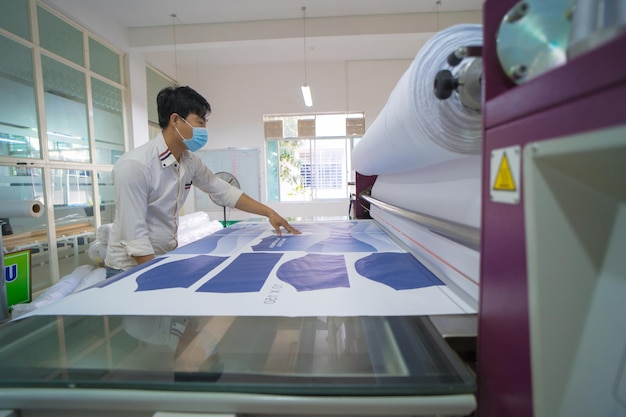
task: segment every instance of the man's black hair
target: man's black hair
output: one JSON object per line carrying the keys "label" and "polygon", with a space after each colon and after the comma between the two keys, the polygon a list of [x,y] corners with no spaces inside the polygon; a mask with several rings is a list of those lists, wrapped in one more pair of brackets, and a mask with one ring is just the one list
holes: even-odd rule
{"label": "man's black hair", "polygon": [[188,86],[172,86],[162,89],[157,96],[157,105],[159,121],[159,126],[163,129],[167,127],[171,114],[176,113],[185,119],[190,114],[195,114],[202,118],[208,117],[211,112],[211,107],[207,100],[197,92]]}

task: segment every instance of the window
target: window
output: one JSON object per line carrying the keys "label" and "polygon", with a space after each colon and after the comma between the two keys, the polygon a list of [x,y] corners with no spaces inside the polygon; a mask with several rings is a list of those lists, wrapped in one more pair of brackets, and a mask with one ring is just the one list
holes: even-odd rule
{"label": "window", "polygon": [[91,82],[92,90],[92,99],[94,131],[96,149],[96,163],[105,164],[114,164],[125,151],[124,137],[123,106],[122,103],[122,91],[118,88],[96,78],[92,78]]}
{"label": "window", "polygon": [[40,4],[37,9],[39,28],[39,38],[41,47],[78,65],[84,65],[83,33],[80,29],[62,19],[46,9]]}
{"label": "window", "polygon": [[90,162],[90,146],[88,128],[88,115],[86,97],[86,91],[84,74],[80,71],[71,68],[47,56],[42,56],[42,65],[45,94],[44,98],[50,159],[79,162]]}
{"label": "window", "polygon": [[8,252],[30,248],[33,292],[41,291],[69,273],[79,264],[89,263],[86,253],[87,244],[94,238],[96,226],[113,221],[114,206],[111,175],[112,165],[125,150],[124,91],[124,55],[97,38],[87,30],[59,13],[40,0],[12,0],[2,2],[4,8],[0,18],[0,54],[3,58],[0,74],[0,90],[2,94],[0,117],[0,206],[23,200],[37,200],[45,204],[44,212],[40,217],[17,216],[2,219],[3,246],[0,250]]}
{"label": "window", "polygon": [[[31,32],[29,16],[29,4],[28,0],[10,0],[10,8],[8,6],[9,2],[7,1],[2,2],[2,13],[0,13],[0,28],[4,29],[20,37],[30,41],[31,39]],[[4,64],[8,62],[5,58],[2,63]]]}
{"label": "window", "polygon": [[3,63],[0,67],[0,88],[2,95],[0,102],[0,156],[8,156],[20,158],[40,158],[41,152],[38,135],[33,66],[32,49],[13,40],[0,36],[0,48],[3,58]]}
{"label": "window", "polygon": [[146,67],[147,93],[148,119],[150,139],[152,138],[162,131],[159,125],[157,104],[156,100],[159,92],[164,88],[170,86],[175,86],[176,82],[157,70],[150,67]]}
{"label": "window", "polygon": [[351,151],[364,132],[364,113],[337,114],[299,115],[268,115],[264,116],[266,144],[267,185],[268,201],[308,201],[330,199],[343,199],[349,197],[348,183],[353,175],[351,167]]}

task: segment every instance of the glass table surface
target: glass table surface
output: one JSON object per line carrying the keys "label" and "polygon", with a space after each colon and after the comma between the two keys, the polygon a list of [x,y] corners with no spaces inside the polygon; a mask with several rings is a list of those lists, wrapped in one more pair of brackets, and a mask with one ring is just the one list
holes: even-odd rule
{"label": "glass table surface", "polygon": [[202,317],[108,316],[32,316],[0,325],[0,388],[90,388],[249,393],[264,394],[328,396],[347,395],[431,395],[474,394],[475,377],[437,332],[428,317],[236,317],[224,316]]}

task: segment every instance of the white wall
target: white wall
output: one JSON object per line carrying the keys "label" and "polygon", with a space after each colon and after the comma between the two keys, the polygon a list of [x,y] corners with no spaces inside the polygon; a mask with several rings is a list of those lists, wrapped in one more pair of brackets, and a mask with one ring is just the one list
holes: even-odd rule
{"label": "white wall", "polygon": [[[265,184],[263,114],[283,113],[364,111],[368,127],[381,110],[394,86],[412,61],[412,57],[404,59],[356,60],[336,57],[309,62],[308,81],[313,90],[314,107],[310,109],[303,106],[300,90],[304,75],[300,52],[300,21],[281,22],[291,28],[286,37],[295,38],[271,47],[272,37],[276,35],[276,22],[253,22],[249,25],[230,24],[189,27],[181,32],[181,42],[187,36],[197,43],[198,38],[189,35],[196,29],[203,36],[215,36],[215,26],[223,29],[221,37],[204,42],[217,41],[213,55],[229,41],[247,37],[238,32],[233,39],[234,31],[254,30],[249,36],[251,40],[261,35],[257,33],[262,27],[271,32],[264,37],[262,53],[275,54],[281,51],[291,63],[238,66],[200,66],[199,62],[211,62],[211,57],[201,51],[186,51],[191,54],[182,59],[194,62],[180,62],[173,66],[173,48],[165,44],[171,40],[171,29],[167,27],[127,29],[108,21],[105,14],[86,6],[79,0],[63,2],[66,6],[72,4],[64,13],[127,54],[126,66],[128,147],[135,147],[149,140],[146,109],[156,103],[147,103],[145,65],[151,64],[163,72],[196,89],[207,98],[213,107],[213,114],[210,119],[208,149],[221,149],[229,147],[252,147],[261,149],[261,200],[265,202]],[[441,17],[428,13],[379,17],[362,17],[346,19],[313,19],[310,26],[312,34],[357,35],[382,32],[397,33],[384,39],[393,40],[388,49],[402,44],[406,53],[407,49],[416,53],[430,33],[452,24],[463,22],[480,22],[480,12],[443,13]],[[345,216],[348,212],[348,201],[314,203],[272,203],[273,208],[288,217]],[[347,56],[355,50],[372,47],[376,40],[370,36],[352,38],[345,52]],[[310,47],[309,52],[320,57],[324,39],[320,38],[316,48]],[[194,211],[193,199],[191,194],[184,208],[185,214]],[[260,55],[252,49],[232,50],[242,54]],[[230,218],[246,218],[246,214],[233,212]],[[211,213],[214,218],[221,218],[222,213]],[[184,57],[185,47],[181,46],[180,57]],[[58,0],[47,0],[49,4],[56,5]],[[374,18],[375,24],[362,24]],[[413,34],[414,28],[420,28],[420,34]],[[335,42],[331,37],[325,41]]]}
{"label": "white wall", "polygon": [[[208,149],[222,149],[230,147],[257,148],[261,149],[261,200],[265,202],[265,184],[263,115],[267,114],[288,113],[361,111],[365,113],[366,125],[370,125],[384,105],[392,89],[412,60],[382,60],[378,61],[328,62],[309,64],[308,80],[313,92],[314,106],[310,108],[304,107],[299,86],[303,83],[302,65],[292,64],[202,68],[194,70],[190,73],[179,73],[179,78],[204,95],[210,102],[213,110],[208,123],[209,133]],[[348,214],[349,200],[343,201],[296,203],[273,203],[270,205],[286,217],[344,216]],[[189,197],[185,212],[193,211],[193,198]],[[248,218],[244,213],[232,212],[230,218]],[[210,213],[214,217],[221,218],[222,213]]]}

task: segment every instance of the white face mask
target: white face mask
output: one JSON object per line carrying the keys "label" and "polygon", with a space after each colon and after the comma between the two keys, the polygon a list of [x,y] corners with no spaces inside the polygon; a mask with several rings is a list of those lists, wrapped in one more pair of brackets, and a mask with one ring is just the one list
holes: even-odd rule
{"label": "white face mask", "polygon": [[175,129],[189,150],[193,152],[197,151],[201,148],[207,143],[208,139],[208,130],[203,127],[194,127],[182,117],[180,118],[193,129],[193,133],[191,139],[185,139],[175,126]]}

